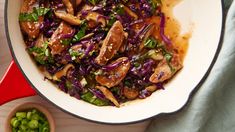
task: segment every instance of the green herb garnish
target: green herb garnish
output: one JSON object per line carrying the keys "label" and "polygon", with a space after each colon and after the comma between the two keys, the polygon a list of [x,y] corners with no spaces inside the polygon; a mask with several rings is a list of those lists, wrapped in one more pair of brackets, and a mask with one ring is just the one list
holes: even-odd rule
{"label": "green herb garnish", "polygon": [[43,47],[37,47],[35,46],[31,48],[28,48],[28,51],[32,54],[34,54],[34,59],[39,63],[43,65],[47,64],[48,63],[53,63],[54,61],[50,52],[48,48],[48,43],[46,42],[44,42]]}
{"label": "green herb garnish", "polygon": [[110,27],[115,23],[116,19],[117,18],[113,15],[110,15],[110,18],[108,22],[107,26]]}
{"label": "green herb garnish", "polygon": [[60,43],[66,46],[70,45],[71,41],[71,39],[63,39],[59,42],[62,42]]}
{"label": "green herb garnish", "polygon": [[85,23],[81,26],[81,28],[73,38],[72,41],[74,43],[80,41],[81,38],[85,36],[85,32],[87,27]]}
{"label": "green herb garnish", "polygon": [[39,16],[42,16],[48,13],[50,10],[49,8],[39,7],[35,8],[33,8],[33,12],[31,13],[20,13],[19,17],[19,21],[22,21],[20,22],[25,21],[38,21]]}
{"label": "green herb garnish", "polygon": [[118,15],[122,15],[125,14],[124,7],[125,6],[121,4],[117,6],[114,10]]}
{"label": "green herb garnish", "polygon": [[84,53],[79,51],[74,51],[73,49],[69,49],[70,57],[71,55],[72,60],[76,60],[77,57],[81,57],[81,59],[84,55]]}

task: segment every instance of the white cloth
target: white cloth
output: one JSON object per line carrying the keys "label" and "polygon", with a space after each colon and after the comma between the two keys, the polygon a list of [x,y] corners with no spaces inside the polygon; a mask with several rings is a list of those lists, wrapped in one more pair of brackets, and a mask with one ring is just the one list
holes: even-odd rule
{"label": "white cloth", "polygon": [[[204,83],[195,94],[189,104],[180,111],[176,113],[157,117],[153,120],[149,126],[146,131],[149,132],[235,132],[235,2],[233,2],[229,10],[227,17],[225,29],[225,33],[223,45],[217,60],[208,77]],[[225,4],[228,8],[232,0],[226,0]]]}

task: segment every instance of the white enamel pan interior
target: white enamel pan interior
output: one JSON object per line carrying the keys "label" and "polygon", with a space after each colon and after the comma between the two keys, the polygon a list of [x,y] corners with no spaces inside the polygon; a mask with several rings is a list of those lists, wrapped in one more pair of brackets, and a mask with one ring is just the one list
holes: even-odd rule
{"label": "white enamel pan interior", "polygon": [[184,62],[184,67],[171,82],[165,86],[165,89],[154,93],[148,98],[141,100],[126,103],[122,107],[118,108],[109,106],[107,107],[98,107],[72,97],[57,89],[57,87],[48,81],[43,80],[44,77],[38,69],[34,62],[25,50],[25,45],[21,33],[18,21],[18,17],[22,0],[6,0],[5,11],[5,18],[6,32],[8,39],[9,46],[12,52],[13,57],[15,61],[28,81],[29,81],[33,88],[42,96],[66,112],[78,117],[92,121],[104,123],[116,124],[131,123],[144,120],[162,113],[168,113],[177,111],[184,106],[191,95],[192,91],[204,80],[207,72],[212,64],[213,60],[218,53],[220,45],[219,43],[222,35],[223,21],[222,3],[221,0],[184,0],[174,8],[174,14],[183,27],[188,27],[186,26],[193,23],[193,33],[189,43],[189,47]]}

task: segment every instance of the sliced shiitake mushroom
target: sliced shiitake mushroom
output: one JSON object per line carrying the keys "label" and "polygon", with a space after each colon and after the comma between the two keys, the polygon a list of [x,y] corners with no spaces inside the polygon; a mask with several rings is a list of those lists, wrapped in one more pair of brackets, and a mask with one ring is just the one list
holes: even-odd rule
{"label": "sliced shiitake mushroom", "polygon": [[[31,38],[37,38],[39,36],[40,32],[40,26],[43,22],[43,16],[39,16],[38,21],[34,22],[35,21],[20,21],[20,25],[23,32],[24,32]],[[31,13],[33,12],[33,8],[36,6],[37,0],[24,0],[23,4],[21,8],[20,13]]]}
{"label": "sliced shiitake mushroom", "polygon": [[55,15],[59,18],[72,25],[81,25],[82,21],[77,17],[73,15],[69,14],[65,12],[59,11],[55,11]]}
{"label": "sliced shiitake mushroom", "polygon": [[52,55],[59,54],[65,49],[67,48],[65,47],[69,46],[61,43],[63,42],[60,42],[64,39],[61,36],[63,35],[70,34],[75,31],[74,30],[70,25],[69,25],[63,22],[61,22],[61,24],[59,26],[56,30],[51,37],[49,42],[49,46],[51,50]]}
{"label": "sliced shiitake mushroom", "polygon": [[76,7],[77,7],[81,4],[82,0],[76,0],[75,5],[76,3]]}
{"label": "sliced shiitake mushroom", "polygon": [[110,88],[119,84],[125,77],[130,67],[130,63],[127,57],[124,57],[120,58],[114,61],[110,64],[108,65],[113,65],[119,63],[119,65],[115,68],[111,70],[105,71],[104,74],[100,75],[97,75],[96,77],[96,81],[102,85],[107,87]]}
{"label": "sliced shiitake mushroom", "polygon": [[183,67],[179,55],[175,54],[172,57],[171,61],[169,62],[164,58],[157,66],[154,73],[151,76],[149,80],[153,83],[157,83],[162,82],[169,79],[179,70]]}
{"label": "sliced shiitake mushroom", "polygon": [[52,79],[56,81],[58,81],[62,76],[66,76],[68,71],[71,69],[72,69],[76,68],[71,64],[66,64],[68,65],[64,66],[64,68],[53,75]]}
{"label": "sliced shiitake mushroom", "polygon": [[157,90],[157,86],[155,85],[152,85],[145,87],[146,90],[150,92],[153,92]]}
{"label": "sliced shiitake mushroom", "polygon": [[98,22],[96,23],[101,23],[101,26],[104,27],[106,26],[106,21],[104,17],[100,14],[95,12],[89,12],[86,17],[86,20],[91,21]]}
{"label": "sliced shiitake mushroom", "polygon": [[106,88],[102,86],[96,86],[95,88],[99,89],[105,96],[105,97],[111,101],[115,106],[120,107],[119,103],[113,95],[112,92],[111,92]]}
{"label": "sliced shiitake mushroom", "polygon": [[131,16],[136,20],[138,19],[138,15],[132,11],[127,7],[123,5],[123,9]]}
{"label": "sliced shiitake mushroom", "polygon": [[126,98],[133,100],[133,99],[137,98],[138,94],[139,96],[139,91],[137,89],[133,88],[129,88],[125,86],[123,90],[123,93]]}
{"label": "sliced shiitake mushroom", "polygon": [[62,2],[63,2],[67,9],[66,9],[69,14],[74,15],[74,11],[72,3],[71,4],[70,0],[62,0]]}
{"label": "sliced shiitake mushroom", "polygon": [[108,61],[109,60],[116,54],[123,42],[124,38],[124,34],[123,27],[120,21],[116,21],[111,28],[108,33],[105,39],[104,40],[98,56],[97,56],[95,60],[97,64],[101,65],[105,65]]}

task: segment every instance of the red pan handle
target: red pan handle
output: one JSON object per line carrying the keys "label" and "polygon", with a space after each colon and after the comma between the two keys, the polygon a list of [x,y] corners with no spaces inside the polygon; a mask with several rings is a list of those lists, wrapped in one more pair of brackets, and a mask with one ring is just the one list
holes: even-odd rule
{"label": "red pan handle", "polygon": [[0,106],[5,103],[18,98],[26,97],[36,95],[36,93],[31,87],[25,79],[21,72],[18,68],[15,62],[13,61],[12,61],[7,70],[5,74],[0,82]]}

